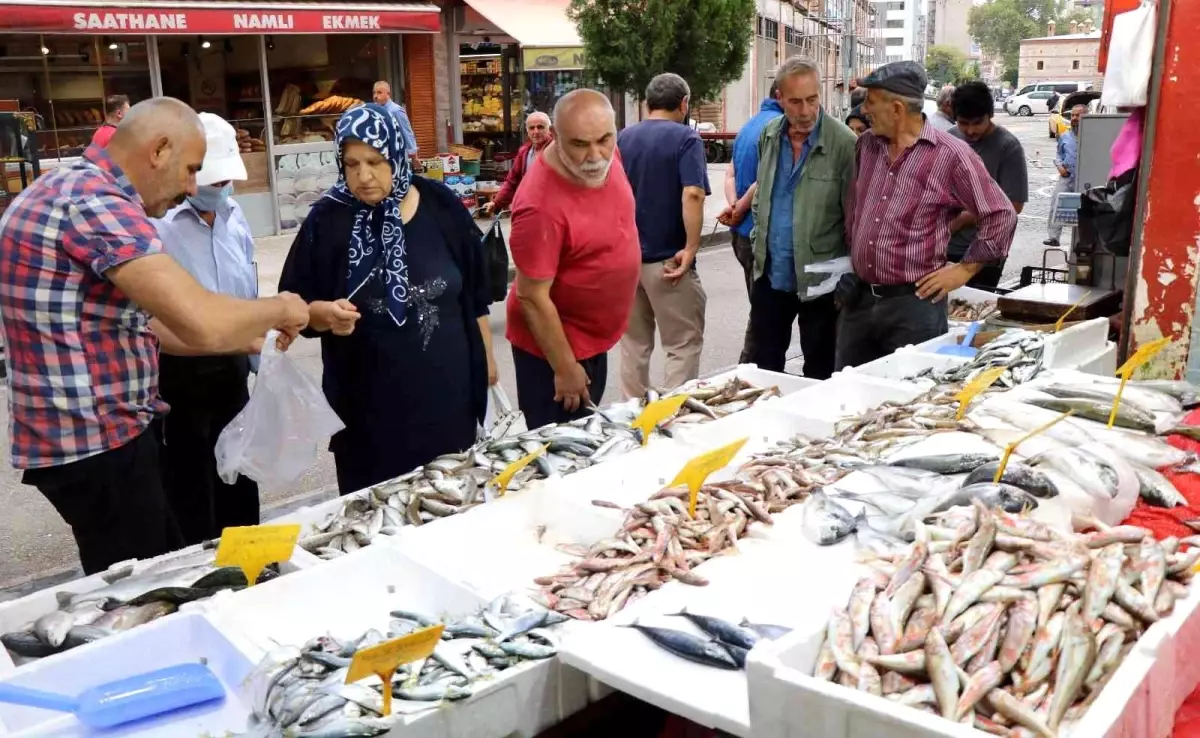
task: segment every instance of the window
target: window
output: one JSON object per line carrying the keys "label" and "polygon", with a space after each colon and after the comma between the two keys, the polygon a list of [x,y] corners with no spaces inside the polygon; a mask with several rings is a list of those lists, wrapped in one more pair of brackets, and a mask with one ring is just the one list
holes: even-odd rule
{"label": "window", "polygon": [[886,57],[887,63],[903,61],[903,55],[890,55]]}
{"label": "window", "polygon": [[901,11],[905,10],[905,2],[887,2],[885,9],[889,11]]}
{"label": "window", "polygon": [[1015,94],[1022,95],[1027,94],[1035,89],[1035,85],[1028,85],[1022,88]]}
{"label": "window", "polygon": [[885,23],[885,28],[892,29],[902,29],[904,26],[904,20],[887,20]]}
{"label": "window", "polygon": [[1039,70],[1043,70],[1044,68],[1044,62],[1042,61],[1037,61],[1036,64],[1036,69]]}
{"label": "window", "polygon": [[776,21],[769,19],[765,19],[764,36],[769,40],[778,40],[778,24]]}
{"label": "window", "polygon": [[902,37],[894,37],[885,39],[885,46],[904,46],[904,41]]}
{"label": "window", "polygon": [[760,37],[763,35],[763,18],[761,15],[756,17],[756,35]]}
{"label": "window", "polygon": [[1073,60],[1072,65],[1072,69],[1076,70],[1080,69],[1080,61],[1078,60]]}
{"label": "window", "polygon": [[791,45],[795,45],[799,43],[795,29],[785,25],[784,28],[785,43]]}

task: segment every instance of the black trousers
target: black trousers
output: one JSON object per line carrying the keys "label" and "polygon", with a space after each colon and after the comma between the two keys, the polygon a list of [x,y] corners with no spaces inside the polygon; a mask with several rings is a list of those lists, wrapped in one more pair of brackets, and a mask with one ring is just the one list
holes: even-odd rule
{"label": "black trousers", "polygon": [[795,293],[775,290],[770,286],[769,277],[765,275],[753,283],[750,321],[754,347],[748,360],[763,369],[784,372],[787,351],[790,345],[793,320],[798,324],[803,361],[803,376],[819,380],[829,379],[834,370],[836,349],[838,313],[832,294],[824,295],[809,301],[801,301]]}
{"label": "black trousers", "polygon": [[[551,423],[562,423],[589,415],[593,411],[582,406],[573,412],[567,412],[562,403],[554,401],[554,370],[547,360],[513,346],[512,350],[516,377],[519,408],[524,415],[527,427],[531,429]],[[598,405],[604,394],[607,376],[607,353],[602,353],[593,357],[579,361],[590,379],[589,394],[593,403]]]}
{"label": "black trousers", "polygon": [[[748,299],[753,300],[754,266],[753,241],[747,237],[731,231],[731,244],[735,257],[743,269]],[[752,362],[751,356],[753,352],[753,338],[751,322],[748,318],[745,334],[743,348],[740,358],[740,363]]]}
{"label": "black trousers", "polygon": [[837,369],[864,364],[887,355],[904,346],[919,343],[946,333],[948,329],[947,305],[945,300],[935,303],[919,298],[913,293],[883,298],[874,297],[864,284],[855,305],[842,307],[839,318],[837,336]]}
{"label": "black trousers", "polygon": [[[1004,261],[987,263],[965,286],[977,289],[994,292],[1003,274]],[[960,263],[966,251],[960,252],[948,250],[947,257],[949,262]]]}
{"label": "black trousers", "polygon": [[149,429],[125,445],[66,465],[24,471],[23,482],[37,488],[54,506],[65,522],[71,526],[85,575],[101,572],[113,564],[132,558],[150,558],[183,548],[184,542],[163,488],[160,474],[156,431]]}
{"label": "black trousers", "polygon": [[243,356],[199,357],[179,357],[162,355],[160,365],[160,395],[171,407],[169,414],[159,420],[160,453],[163,487],[187,545],[218,537],[225,527],[259,524],[259,489],[255,482],[241,475],[233,485],[226,484],[217,473],[214,449],[220,433],[245,406],[249,398],[248,386],[249,360]]}

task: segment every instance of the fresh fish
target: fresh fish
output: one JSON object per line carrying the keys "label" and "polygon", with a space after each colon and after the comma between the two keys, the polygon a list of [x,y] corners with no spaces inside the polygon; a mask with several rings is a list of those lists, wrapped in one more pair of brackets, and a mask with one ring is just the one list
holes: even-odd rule
{"label": "fresh fish", "polygon": [[1022,489],[1008,484],[987,482],[967,485],[944,495],[932,512],[941,512],[956,506],[969,506],[973,500],[978,500],[990,509],[998,507],[1009,513],[1018,513],[1039,507],[1037,499]]}
{"label": "fresh fish", "polygon": [[686,618],[706,633],[726,645],[733,645],[748,650],[753,648],[759,638],[757,633],[749,629],[718,618],[690,613],[685,608],[674,615]]}
{"label": "fresh fish", "polygon": [[40,617],[33,623],[32,629],[39,639],[53,648],[57,648],[63,645],[68,633],[74,625],[74,619],[71,613],[60,610],[54,610]]}
{"label": "fresh fish", "polygon": [[1003,673],[1007,674],[1016,666],[1021,656],[1029,645],[1037,628],[1038,605],[1036,601],[1027,599],[1016,602],[1009,609],[1005,632],[999,652],[998,663]]}
{"label": "fresh fish", "polygon": [[1095,638],[1082,617],[1069,613],[1063,632],[1055,679],[1055,684],[1049,708],[1048,725],[1052,730],[1057,730],[1068,708],[1072,705],[1084,686],[1085,680],[1092,667],[1097,652]]}
{"label": "fresh fish", "polygon": [[824,546],[839,543],[852,533],[865,519],[865,512],[855,516],[832,500],[829,496],[818,490],[812,495],[803,512],[802,529],[809,540],[816,544]]}
{"label": "fresh fish", "polygon": [[1118,542],[1104,548],[1098,556],[1094,557],[1088,571],[1083,600],[1082,612],[1083,622],[1089,625],[1098,620],[1111,599],[1116,588],[1125,560],[1124,546]]}
{"label": "fresh fish", "polygon": [[[1076,416],[1097,422],[1107,424],[1112,410],[1112,403],[1083,398],[1059,398],[1031,397],[1026,402],[1058,413],[1073,412]],[[1157,433],[1154,415],[1125,403],[1121,403],[1118,407],[1114,425],[1149,434]]]}
{"label": "fresh fish", "polygon": [[683,631],[641,625],[636,620],[632,623],[625,626],[636,629],[662,648],[680,657],[702,665],[733,670],[738,668],[736,663],[725,648],[716,640],[704,639]]}
{"label": "fresh fish", "polygon": [[960,720],[982,699],[993,689],[1001,685],[1006,673],[999,661],[993,661],[974,673],[971,677],[963,686],[962,694],[958,702],[952,719]]}
{"label": "fresh fish", "polygon": [[959,698],[959,677],[948,646],[938,629],[934,629],[927,635],[924,650],[925,660],[941,714],[945,718],[957,721],[957,710]]}
{"label": "fresh fish", "polygon": [[1040,738],[1057,738],[1056,732],[1049,727],[1034,710],[1030,709],[1026,704],[1003,689],[992,689],[987,696],[988,700],[998,713],[1002,715],[1010,721],[1027,729]]}
{"label": "fresh fish", "polygon": [[771,640],[775,640],[791,632],[792,629],[776,625],[752,623],[745,619],[738,625],[756,632],[762,639]]}
{"label": "fresh fish", "polygon": [[1010,459],[1005,468],[1004,474],[999,480],[995,480],[995,475],[999,468],[999,461],[989,462],[978,467],[964,479],[963,486],[978,483],[990,483],[995,481],[1017,487],[1039,498],[1049,498],[1058,496],[1058,489],[1051,479],[1037,469]]}
{"label": "fresh fish", "polygon": [[904,458],[890,461],[890,465],[919,469],[943,475],[947,475],[970,472],[987,463],[997,461],[997,455],[988,453],[962,453],[954,454]]}
{"label": "fresh fish", "polygon": [[1085,491],[1103,500],[1115,498],[1118,491],[1119,479],[1117,472],[1110,464],[1085,450],[1072,448],[1065,448],[1043,454],[1030,460],[1031,464],[1038,466],[1047,466],[1069,477]]}
{"label": "fresh fish", "polygon": [[1188,504],[1187,500],[1169,479],[1154,469],[1136,464],[1132,464],[1138,480],[1140,497],[1154,507],[1171,508]]}

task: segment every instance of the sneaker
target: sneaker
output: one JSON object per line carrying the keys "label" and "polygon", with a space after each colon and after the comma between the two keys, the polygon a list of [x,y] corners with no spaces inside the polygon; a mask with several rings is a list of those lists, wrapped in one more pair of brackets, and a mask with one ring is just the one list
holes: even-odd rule
{"label": "sneaker", "polygon": [[1058,238],[1048,238],[1042,242],[1047,246],[1057,247],[1060,245]]}

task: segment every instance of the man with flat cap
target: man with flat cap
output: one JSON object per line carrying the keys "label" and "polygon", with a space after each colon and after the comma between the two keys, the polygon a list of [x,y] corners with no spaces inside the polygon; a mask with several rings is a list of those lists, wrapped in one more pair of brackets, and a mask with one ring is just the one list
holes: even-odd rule
{"label": "man with flat cap", "polygon": [[[851,242],[853,273],[842,280],[835,295],[840,307],[837,353],[837,368],[860,365],[888,354],[905,345],[919,343],[947,332],[946,296],[964,285],[987,264],[1005,259],[1016,228],[1016,214],[1008,197],[989,175],[983,163],[965,142],[936,128],[922,113],[926,75],[919,63],[906,61],[886,64],[858,83],[868,91],[863,107],[873,125],[857,139]],[[951,221],[963,210],[976,216],[977,232],[960,263],[947,263]]]}

